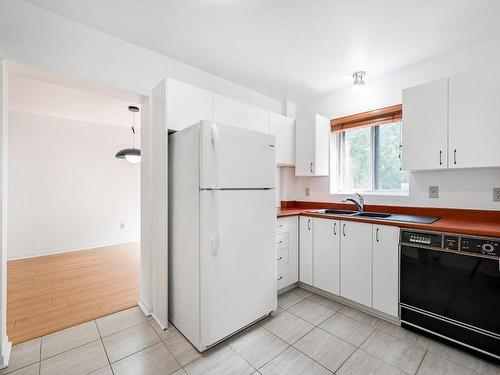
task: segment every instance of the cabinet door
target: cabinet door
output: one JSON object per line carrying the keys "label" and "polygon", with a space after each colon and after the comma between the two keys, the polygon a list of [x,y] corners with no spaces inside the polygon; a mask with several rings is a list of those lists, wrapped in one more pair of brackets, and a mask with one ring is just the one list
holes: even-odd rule
{"label": "cabinet door", "polygon": [[329,162],[330,132],[330,123],[328,118],[317,114],[297,117],[296,126],[296,153],[295,172],[296,176],[325,176],[329,175]]}
{"label": "cabinet door", "polygon": [[301,216],[300,219],[300,235],[299,258],[299,280],[304,283],[309,285],[313,285],[313,218]]}
{"label": "cabinet door", "polygon": [[372,306],[372,225],[370,224],[345,221],[341,221],[341,238],[340,273],[341,277],[340,290],[340,295],[354,301],[370,307]]}
{"label": "cabinet door", "polygon": [[448,78],[403,90],[403,112],[402,135],[402,170],[435,170],[447,168],[448,161],[447,157],[448,91]]}
{"label": "cabinet door", "polygon": [[318,288],[337,295],[339,294],[340,274],[340,221],[327,219],[314,218],[313,223],[313,231],[314,235],[313,248],[313,274],[314,278],[313,283],[314,287]]}
{"label": "cabinet door", "polygon": [[483,78],[478,78],[477,73],[467,73],[450,78],[449,89],[449,168],[492,167],[500,166],[500,149],[499,145],[500,135],[500,68],[496,67],[487,71]]}
{"label": "cabinet door", "polygon": [[219,95],[215,94],[213,96],[213,120],[223,124],[230,125],[260,132],[269,133],[269,112],[259,108]]}
{"label": "cabinet door", "polygon": [[279,165],[294,165],[295,161],[295,121],[294,119],[271,112],[270,115],[270,133],[276,136],[275,151],[276,149],[276,163]]}
{"label": "cabinet door", "polygon": [[167,123],[168,129],[175,130],[181,130],[202,120],[212,120],[212,92],[172,79],[168,79],[167,86]]}
{"label": "cabinet door", "polygon": [[331,131],[330,120],[326,117],[316,114],[315,117],[315,148],[314,173],[315,176],[329,176],[329,161],[330,141]]}
{"label": "cabinet door", "polygon": [[381,311],[387,314],[398,317],[398,250],[399,228],[391,226],[373,225],[373,308]]}
{"label": "cabinet door", "polygon": [[295,128],[296,137],[295,170],[295,176],[314,176],[314,156],[315,152],[314,143],[315,136],[314,135],[314,121],[312,116],[301,116],[296,119],[296,130]]}

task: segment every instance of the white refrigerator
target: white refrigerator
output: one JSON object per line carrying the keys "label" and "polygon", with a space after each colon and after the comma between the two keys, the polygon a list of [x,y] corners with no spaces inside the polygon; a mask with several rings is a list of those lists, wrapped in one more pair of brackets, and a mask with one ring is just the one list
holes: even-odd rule
{"label": "white refrigerator", "polygon": [[201,122],[169,136],[169,221],[169,319],[186,338],[201,352],[269,314],[277,308],[275,231],[276,225],[275,184],[275,139],[273,135],[206,121]]}

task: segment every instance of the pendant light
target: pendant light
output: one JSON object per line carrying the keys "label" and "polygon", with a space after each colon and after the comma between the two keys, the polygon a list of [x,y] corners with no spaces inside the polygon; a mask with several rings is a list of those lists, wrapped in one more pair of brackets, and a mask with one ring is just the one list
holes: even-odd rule
{"label": "pendant light", "polygon": [[141,162],[141,154],[140,149],[135,149],[135,112],[139,112],[139,108],[135,106],[129,106],[128,109],[132,114],[132,126],[131,128],[133,136],[133,148],[129,148],[118,151],[115,157],[127,160],[130,163],[135,164]]}

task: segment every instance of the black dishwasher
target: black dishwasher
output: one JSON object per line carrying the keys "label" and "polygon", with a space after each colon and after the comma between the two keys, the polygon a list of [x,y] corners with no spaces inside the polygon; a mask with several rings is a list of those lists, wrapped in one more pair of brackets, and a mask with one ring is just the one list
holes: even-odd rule
{"label": "black dishwasher", "polygon": [[500,239],[402,229],[400,236],[400,310],[402,326],[409,326],[438,336],[500,360]]}

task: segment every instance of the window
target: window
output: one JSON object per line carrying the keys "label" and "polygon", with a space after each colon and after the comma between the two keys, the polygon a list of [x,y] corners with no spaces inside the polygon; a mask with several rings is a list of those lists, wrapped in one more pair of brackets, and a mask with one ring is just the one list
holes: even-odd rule
{"label": "window", "polygon": [[364,191],[384,192],[388,193],[393,192],[399,193],[408,191],[408,173],[400,169],[401,164],[400,155],[401,131],[401,123],[400,116],[393,116],[380,120],[380,117],[370,119],[362,118],[362,125],[356,125],[359,121],[347,123],[343,122],[340,127],[338,122],[332,121],[333,136],[332,140],[331,181],[330,187],[331,193],[343,192]]}

